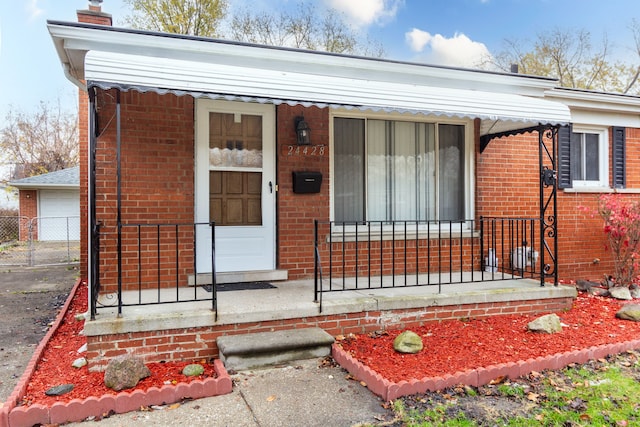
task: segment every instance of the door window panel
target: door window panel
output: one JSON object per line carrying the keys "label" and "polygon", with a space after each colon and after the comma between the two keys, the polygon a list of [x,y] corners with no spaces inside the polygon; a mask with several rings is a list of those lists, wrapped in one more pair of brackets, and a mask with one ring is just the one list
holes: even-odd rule
{"label": "door window panel", "polygon": [[262,117],[256,115],[217,113],[209,113],[209,210],[210,220],[221,226],[237,226],[262,225],[261,191],[262,185]]}

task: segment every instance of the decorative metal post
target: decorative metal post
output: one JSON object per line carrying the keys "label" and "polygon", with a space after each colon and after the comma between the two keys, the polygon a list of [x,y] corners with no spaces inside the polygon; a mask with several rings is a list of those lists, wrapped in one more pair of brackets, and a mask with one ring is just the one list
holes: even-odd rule
{"label": "decorative metal post", "polygon": [[558,126],[540,126],[538,131],[539,139],[539,155],[540,187],[539,191],[540,203],[540,260],[541,272],[540,285],[544,286],[546,278],[553,278],[554,285],[558,286],[557,256],[558,252],[557,239],[557,167],[556,154],[558,134]]}

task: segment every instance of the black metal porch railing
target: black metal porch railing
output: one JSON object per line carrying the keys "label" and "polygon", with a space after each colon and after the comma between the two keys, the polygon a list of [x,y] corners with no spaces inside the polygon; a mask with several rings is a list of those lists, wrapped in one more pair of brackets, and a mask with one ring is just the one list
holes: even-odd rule
{"label": "black metal porch railing", "polygon": [[527,278],[538,279],[544,285],[545,269],[540,258],[543,248],[541,244],[541,218],[514,218],[482,217],[477,220],[445,221],[373,221],[353,222],[315,221],[315,256],[314,279],[315,301],[319,302],[322,310],[322,293],[364,289],[389,288],[416,286],[437,286],[440,294],[443,285]]}
{"label": "black metal porch railing", "polygon": [[[217,299],[215,273],[215,223],[164,223],[162,224],[122,224],[113,228],[110,234],[107,227],[97,226],[93,233],[91,272],[92,284],[91,315],[93,320],[99,308],[117,306],[119,316],[123,307],[147,305],[179,303],[198,301],[211,301],[211,307],[217,314]],[[206,274],[211,273],[211,280],[203,280],[198,270],[197,241],[201,233],[209,232],[209,228],[211,236],[210,259],[207,253]],[[117,267],[113,272],[114,256]],[[105,264],[107,257],[110,261],[109,265]]]}

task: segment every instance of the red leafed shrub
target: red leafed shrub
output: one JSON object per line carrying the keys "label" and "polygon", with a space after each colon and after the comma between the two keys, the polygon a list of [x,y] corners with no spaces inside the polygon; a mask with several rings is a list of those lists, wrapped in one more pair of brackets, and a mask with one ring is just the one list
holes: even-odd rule
{"label": "red leafed shrub", "polygon": [[617,194],[605,194],[599,197],[598,213],[604,221],[603,230],[608,239],[607,249],[612,252],[614,260],[613,280],[616,286],[630,286],[640,271],[640,200]]}

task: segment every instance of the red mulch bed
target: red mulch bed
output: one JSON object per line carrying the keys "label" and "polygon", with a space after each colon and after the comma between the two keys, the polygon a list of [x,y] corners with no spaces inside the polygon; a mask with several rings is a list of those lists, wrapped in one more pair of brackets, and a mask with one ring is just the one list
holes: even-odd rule
{"label": "red mulch bed", "polygon": [[[392,382],[436,376],[502,363],[515,361],[640,338],[640,323],[616,319],[615,314],[625,302],[582,294],[575,301],[572,309],[558,314],[565,325],[562,332],[551,335],[528,332],[526,324],[538,316],[530,315],[506,315],[468,321],[445,321],[411,329],[423,338],[425,349],[416,355],[396,353],[393,349],[393,341],[401,330],[351,336],[339,340],[340,345],[358,360]],[[87,340],[80,334],[84,323],[75,319],[75,314],[87,312],[87,286],[81,284],[60,326],[48,344],[30,382],[21,403],[26,406],[35,403],[49,406],[56,402],[68,402],[72,400],[117,393],[103,385],[103,373],[89,372],[87,367],[75,369],[70,364],[81,355],[76,352]],[[189,363],[148,363],[152,376],[141,381],[136,388],[142,390],[171,383],[186,382],[215,376],[213,366],[201,361],[206,370],[203,376],[189,378],[181,374],[182,368]],[[75,384],[74,390],[62,396],[50,397],[43,394],[49,387],[69,383]]]}
{"label": "red mulch bed", "polygon": [[504,315],[468,321],[445,321],[409,329],[423,337],[424,348],[419,354],[402,354],[393,350],[393,341],[401,330],[365,335],[351,335],[340,340],[340,345],[356,359],[391,382],[452,374],[461,371],[581,349],[601,345],[627,341],[640,338],[640,323],[616,319],[615,314],[625,302],[580,293],[570,311],[557,313],[564,326],[561,332],[554,334],[527,332],[527,323],[539,316],[529,315]]}
{"label": "red mulch bed", "polygon": [[[87,312],[87,284],[81,284],[78,289],[61,324],[48,343],[29,383],[20,404],[29,405],[36,403],[49,406],[57,402],[68,402],[74,399],[84,399],[88,397],[98,397],[109,394],[116,395],[118,392],[108,388],[103,383],[104,373],[98,372],[89,372],[87,366],[77,369],[71,366],[74,360],[84,355],[76,352],[87,340],[81,333],[85,321],[75,319],[75,315]],[[146,363],[153,375],[140,381],[136,387],[124,391],[145,390],[151,387],[161,387],[166,384],[188,383],[195,380],[216,376],[213,365],[203,361],[199,361],[205,369],[204,375],[193,377],[186,377],[181,372],[184,366],[194,362],[166,363]],[[45,391],[54,386],[63,384],[75,384],[74,390],[61,396],[45,396]]]}

